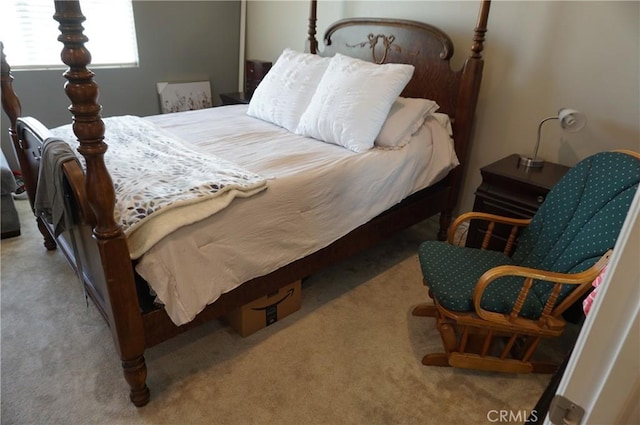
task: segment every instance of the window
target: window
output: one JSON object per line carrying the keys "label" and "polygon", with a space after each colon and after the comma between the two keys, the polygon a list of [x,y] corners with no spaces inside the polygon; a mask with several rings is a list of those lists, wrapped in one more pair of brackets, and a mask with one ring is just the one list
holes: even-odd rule
{"label": "window", "polygon": [[[5,54],[13,70],[36,69],[63,69],[67,67],[61,62],[60,55],[63,46],[57,39],[59,33],[58,22],[53,19],[55,9],[53,0],[0,0],[0,38],[4,43]],[[91,67],[133,67],[138,65],[138,56],[132,0],[81,0],[80,4],[83,13],[87,19],[83,24],[85,34],[90,40],[85,44],[92,56]]]}

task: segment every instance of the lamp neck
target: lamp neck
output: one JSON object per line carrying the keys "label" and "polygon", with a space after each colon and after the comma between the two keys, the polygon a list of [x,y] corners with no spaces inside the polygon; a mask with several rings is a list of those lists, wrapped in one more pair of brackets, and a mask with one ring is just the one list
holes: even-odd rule
{"label": "lamp neck", "polygon": [[539,124],[537,134],[537,140],[532,158],[535,160],[537,157],[539,147],[541,138],[541,133],[542,125],[546,122],[553,119],[558,119],[558,116],[551,116],[542,120]]}

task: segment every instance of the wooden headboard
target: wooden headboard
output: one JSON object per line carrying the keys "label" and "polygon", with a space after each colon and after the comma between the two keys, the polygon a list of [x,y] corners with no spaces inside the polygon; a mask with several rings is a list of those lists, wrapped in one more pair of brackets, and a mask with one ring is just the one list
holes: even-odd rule
{"label": "wooden headboard", "polygon": [[452,120],[456,153],[462,164],[466,163],[480,82],[482,78],[483,62],[482,55],[490,5],[490,1],[482,1],[469,55],[461,69],[453,70],[450,61],[454,52],[453,44],[449,36],[437,27],[418,21],[380,18],[353,18],[337,21],[327,28],[323,38],[324,46],[320,50],[316,38],[316,0],[311,2],[308,31],[307,48],[310,52],[325,56],[332,56],[338,53],[376,63],[404,63],[414,65],[414,74],[401,95],[407,97],[420,97],[436,101],[440,107],[439,112],[446,113]]}
{"label": "wooden headboard", "polygon": [[339,21],[328,28],[324,38],[325,48],[317,54],[324,56],[332,56],[337,52],[353,57],[380,64],[387,63],[404,63],[414,65],[415,69],[413,77],[401,94],[406,97],[423,97],[435,100],[441,105],[441,111],[451,115],[454,111],[455,99],[451,97],[451,87],[458,83],[459,75],[451,70],[449,60],[453,53],[453,45],[449,37],[439,29],[425,23],[406,20],[381,19],[352,19]]}

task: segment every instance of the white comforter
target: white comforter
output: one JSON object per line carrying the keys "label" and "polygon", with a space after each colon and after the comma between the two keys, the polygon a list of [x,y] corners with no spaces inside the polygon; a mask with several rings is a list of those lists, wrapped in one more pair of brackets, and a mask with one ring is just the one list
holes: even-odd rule
{"label": "white comforter", "polygon": [[[228,161],[216,156],[194,151],[176,136],[168,133],[153,123],[136,116],[118,116],[104,119],[105,135],[109,148],[104,160],[114,183],[116,199],[113,217],[125,233],[131,258],[136,259],[165,236],[185,225],[190,224],[212,215],[224,208],[236,197],[250,197],[266,188],[266,179],[254,173],[249,172]],[[70,124],[50,130],[52,134],[73,146],[79,161],[84,164],[84,158],[77,153],[78,144]]]}
{"label": "white comforter", "polygon": [[439,180],[458,164],[449,133],[434,119],[430,117],[406,147],[396,150],[373,149],[363,153],[355,153],[339,146],[296,135],[274,125],[245,115],[247,105],[235,105],[145,118],[190,143],[192,150],[221,157],[268,179],[268,189],[248,199],[235,199],[229,206],[210,217],[179,229],[158,242],[139,259],[136,270],[149,284],[173,321],[178,325],[189,322],[207,305],[214,301],[222,294],[253,278],[266,274],[326,246],[400,201],[410,194]]}

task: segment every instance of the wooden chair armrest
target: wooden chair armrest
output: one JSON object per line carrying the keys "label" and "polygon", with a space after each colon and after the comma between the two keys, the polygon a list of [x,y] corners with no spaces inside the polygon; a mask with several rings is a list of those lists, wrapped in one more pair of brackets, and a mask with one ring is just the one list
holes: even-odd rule
{"label": "wooden chair armrest", "polygon": [[[525,300],[532,286],[534,280],[542,280],[554,283],[554,287],[550,296],[546,302],[540,318],[537,322],[537,326],[541,327],[548,326],[553,323],[554,319],[558,319],[562,313],[585,293],[590,288],[591,284],[608,263],[613,250],[609,250],[590,268],[582,272],[572,274],[560,273],[512,265],[500,266],[491,269],[484,273],[479,279],[474,290],[473,299],[474,307],[477,315],[485,320],[505,325],[519,321],[527,320],[519,316]],[[510,314],[492,312],[481,308],[481,302],[484,292],[488,285],[498,278],[508,276],[519,276],[524,278],[523,285]],[[562,287],[567,284],[579,286],[559,304],[553,308]]]}
{"label": "wooden chair armrest", "polygon": [[482,249],[486,249],[490,241],[493,229],[495,223],[507,224],[512,226],[512,231],[504,250],[505,254],[509,254],[513,246],[518,230],[529,225],[532,219],[518,219],[487,213],[471,211],[462,214],[456,218],[450,227],[448,233],[448,242],[454,245],[455,235],[458,227],[464,222],[474,220],[480,220],[490,222],[485,237],[482,243]]}

